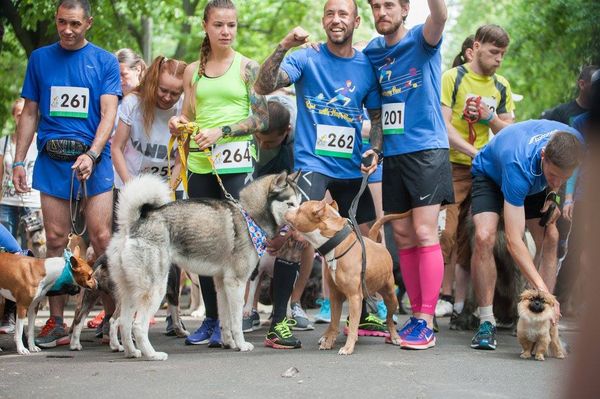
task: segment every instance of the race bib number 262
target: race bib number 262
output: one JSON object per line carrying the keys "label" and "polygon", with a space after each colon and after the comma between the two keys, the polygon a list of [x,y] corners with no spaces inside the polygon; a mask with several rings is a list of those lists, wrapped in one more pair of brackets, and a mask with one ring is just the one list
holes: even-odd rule
{"label": "race bib number 262", "polygon": [[89,89],[84,87],[52,86],[51,89],[50,116],[68,117],[77,118],[88,118],[89,100]]}

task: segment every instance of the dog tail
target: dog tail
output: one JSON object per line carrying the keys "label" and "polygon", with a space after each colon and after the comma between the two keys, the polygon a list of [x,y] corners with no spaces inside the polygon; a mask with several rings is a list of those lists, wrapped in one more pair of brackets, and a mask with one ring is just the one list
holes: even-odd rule
{"label": "dog tail", "polygon": [[136,177],[129,182],[121,189],[117,204],[116,217],[118,227],[120,232],[128,233],[132,225],[142,217],[142,213],[147,210],[157,208],[167,203],[172,201],[170,188],[167,183],[157,176],[147,174],[143,174]]}

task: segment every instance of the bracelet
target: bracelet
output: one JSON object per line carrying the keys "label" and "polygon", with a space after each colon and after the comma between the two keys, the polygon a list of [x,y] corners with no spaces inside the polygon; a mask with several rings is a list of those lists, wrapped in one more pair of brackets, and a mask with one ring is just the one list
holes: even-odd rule
{"label": "bracelet", "polygon": [[494,118],[495,114],[493,111],[488,118],[483,120],[484,122],[488,123]]}
{"label": "bracelet", "polygon": [[565,206],[569,205],[574,204],[574,200],[568,199],[570,200],[565,200],[564,205]]}
{"label": "bracelet", "polygon": [[25,162],[21,161],[19,162],[14,162],[12,166],[12,169],[16,169],[15,168],[20,166],[25,168]]}

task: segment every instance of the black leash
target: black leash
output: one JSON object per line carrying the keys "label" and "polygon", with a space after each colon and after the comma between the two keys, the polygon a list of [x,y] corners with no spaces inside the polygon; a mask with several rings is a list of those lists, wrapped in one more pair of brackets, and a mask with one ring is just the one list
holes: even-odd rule
{"label": "black leash", "polygon": [[[83,236],[87,228],[87,223],[84,216],[83,228],[79,233],[77,230],[77,221],[78,215],[82,214],[84,210],[85,203],[87,202],[87,188],[86,181],[84,180],[80,182],[80,186],[75,199],[75,204],[73,204],[74,198],[74,184],[76,177],[77,169],[73,169],[70,187],[69,207],[70,211],[72,233],[79,236]],[[83,205],[79,205],[83,202]]]}
{"label": "black leash", "polygon": [[[353,228],[361,247],[362,253],[361,276],[361,284],[364,298],[372,309],[377,309],[376,301],[369,293],[367,288],[365,275],[366,273],[366,249],[364,241],[355,217],[359,201],[368,184],[368,173],[362,173],[362,179],[360,188],[356,196],[354,197],[349,210],[349,218]],[[370,155],[361,159],[361,163],[365,166],[370,166],[375,155]]]}

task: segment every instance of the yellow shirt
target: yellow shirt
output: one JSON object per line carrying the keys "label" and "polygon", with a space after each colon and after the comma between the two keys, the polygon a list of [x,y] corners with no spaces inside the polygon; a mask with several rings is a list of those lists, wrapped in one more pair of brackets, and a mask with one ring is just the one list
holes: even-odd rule
{"label": "yellow shirt", "polygon": [[[477,74],[466,64],[445,71],[442,76],[442,87],[441,100],[443,105],[452,109],[451,123],[466,141],[468,140],[469,132],[468,123],[462,118],[467,98],[481,96],[483,102],[487,104],[496,114],[514,113],[514,105],[510,85],[506,79],[500,75],[484,76]],[[482,121],[475,124],[476,138],[474,146],[479,150],[489,142],[489,127],[487,122]],[[450,153],[450,161],[458,164],[471,165],[472,158],[451,148]]]}

